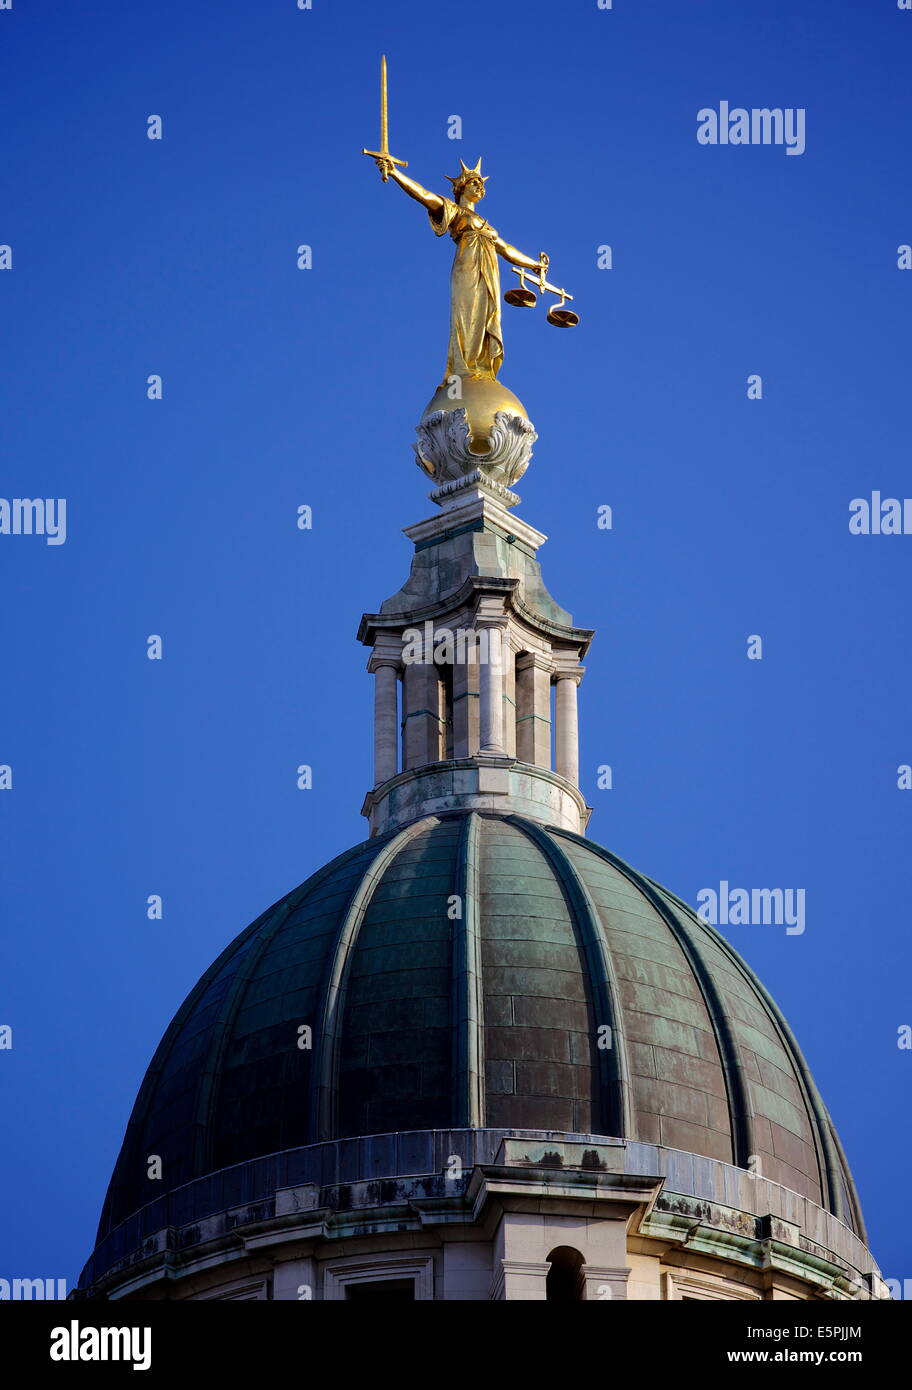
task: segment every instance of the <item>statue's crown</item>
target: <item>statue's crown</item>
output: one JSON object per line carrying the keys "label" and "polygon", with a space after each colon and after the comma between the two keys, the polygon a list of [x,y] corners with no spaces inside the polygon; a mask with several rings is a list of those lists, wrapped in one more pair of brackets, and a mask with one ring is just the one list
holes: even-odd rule
{"label": "statue's crown", "polygon": [[479,178],[483,183],[487,181],[490,176],[484,176],[481,172],[481,167],[482,157],[479,157],[475,167],[469,168],[460,157],[461,171],[457,176],[446,176],[448,180],[453,184],[454,191],[458,191],[462,187],[472,178]]}

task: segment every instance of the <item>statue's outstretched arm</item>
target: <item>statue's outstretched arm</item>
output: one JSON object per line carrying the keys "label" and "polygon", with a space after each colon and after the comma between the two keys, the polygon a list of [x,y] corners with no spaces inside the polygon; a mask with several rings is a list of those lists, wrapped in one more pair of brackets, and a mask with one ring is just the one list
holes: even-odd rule
{"label": "statue's outstretched arm", "polygon": [[512,264],[532,271],[547,270],[549,263],[549,258],[543,251],[538,259],[533,259],[527,256],[502,238],[498,238],[495,244],[495,248],[501,257]]}
{"label": "statue's outstretched arm", "polygon": [[406,193],[424,206],[431,213],[438,213],[443,205],[443,200],[440,196],[425,188],[416,181],[404,175],[389,161],[379,157],[375,160],[382,174],[385,165],[388,177],[393,179]]}

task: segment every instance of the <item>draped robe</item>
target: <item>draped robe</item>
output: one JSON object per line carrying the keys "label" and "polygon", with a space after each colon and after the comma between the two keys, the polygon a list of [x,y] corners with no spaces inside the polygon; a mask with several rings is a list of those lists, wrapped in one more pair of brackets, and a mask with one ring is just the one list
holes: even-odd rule
{"label": "draped robe", "polygon": [[500,299],[500,281],[496,243],[499,235],[487,221],[475,212],[444,197],[438,213],[428,212],[432,227],[438,237],[448,232],[457,245],[451,276],[451,318],[446,378],[456,375],[495,380],[503,359]]}

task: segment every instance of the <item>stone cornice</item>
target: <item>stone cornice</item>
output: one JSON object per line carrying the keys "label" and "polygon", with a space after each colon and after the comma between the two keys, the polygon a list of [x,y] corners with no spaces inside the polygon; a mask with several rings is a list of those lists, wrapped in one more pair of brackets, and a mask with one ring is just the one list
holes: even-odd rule
{"label": "stone cornice", "polygon": [[578,648],[579,658],[584,657],[595,634],[593,630],[564,625],[548,619],[528,607],[522,599],[519,579],[472,575],[467,577],[459,589],[429,604],[403,612],[367,613],[362,615],[357,634],[358,641],[372,647],[382,633],[399,632],[409,627],[457,613],[460,609],[471,608],[480,595],[503,595],[507,610],[513,612],[532,630],[548,637]]}
{"label": "stone cornice", "polygon": [[403,771],[368,791],[360,811],[369,820],[372,835],[403,827],[425,816],[465,810],[486,810],[504,814],[518,813],[545,824],[561,826],[579,833],[587,826],[591,811],[580,789],[553,770],[520,761],[508,754],[480,753],[472,757],[426,764]]}
{"label": "stone cornice", "polygon": [[[276,1186],[255,1193],[247,1204],[211,1212],[211,1177],[200,1179],[143,1209],[100,1244],[75,1297],[122,1297],[139,1289],[269,1251],[384,1232],[391,1237],[436,1226],[485,1224],[484,1212],[507,1206],[532,1213],[576,1213],[601,1218],[643,1211],[631,1233],[661,1248],[798,1281],[810,1298],[863,1299],[887,1297],[879,1272],[864,1244],[837,1219],[800,1195],[721,1162],[638,1142],[530,1131],[465,1129],[362,1138],[357,1148],[364,1174],[350,1181]],[[305,1156],[315,1171],[340,1174],[343,1140],[272,1156],[277,1176],[289,1167],[301,1172]],[[416,1144],[433,1156],[431,1171],[415,1177]],[[448,1173],[448,1155],[464,1153],[464,1168],[455,1179]],[[266,1161],[260,1158],[231,1171],[264,1174]],[[168,1225],[171,1203],[185,1225]],[[708,1194],[707,1184],[729,1198],[721,1201]],[[383,1168],[376,1165],[379,1152],[391,1155]],[[668,1172],[675,1172],[675,1189],[668,1187]],[[689,1173],[691,1191],[680,1190]]]}
{"label": "stone cornice", "polygon": [[810,1250],[797,1228],[768,1216],[759,1216],[668,1191],[664,1189],[641,1220],[637,1229],[638,1234],[699,1255],[760,1270],[770,1270],[796,1278],[817,1288],[816,1297],[838,1299],[871,1297],[871,1282],[848,1264],[838,1260],[832,1252]]}
{"label": "stone cornice", "polygon": [[404,528],[403,533],[417,546],[432,540],[443,540],[469,523],[479,521],[486,530],[492,530],[512,542],[524,543],[533,554],[546,542],[547,536],[536,528],[515,515],[511,515],[499,501],[482,493],[476,493],[459,502],[454,502],[443,511]]}

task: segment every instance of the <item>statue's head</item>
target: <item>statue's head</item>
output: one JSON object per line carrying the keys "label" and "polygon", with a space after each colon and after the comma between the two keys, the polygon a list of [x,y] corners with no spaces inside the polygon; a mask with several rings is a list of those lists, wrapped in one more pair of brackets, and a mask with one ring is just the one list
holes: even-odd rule
{"label": "statue's head", "polygon": [[472,169],[460,159],[461,171],[458,176],[446,176],[453,186],[454,198],[458,201],[464,196],[473,203],[478,201],[486,195],[484,185],[488,177],[481,174],[481,156]]}

